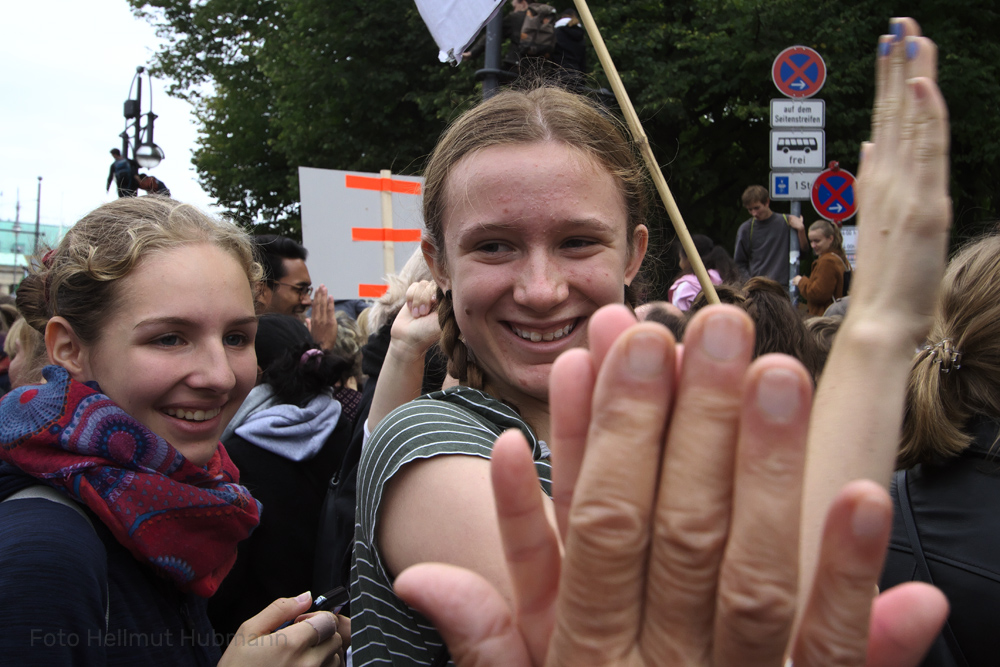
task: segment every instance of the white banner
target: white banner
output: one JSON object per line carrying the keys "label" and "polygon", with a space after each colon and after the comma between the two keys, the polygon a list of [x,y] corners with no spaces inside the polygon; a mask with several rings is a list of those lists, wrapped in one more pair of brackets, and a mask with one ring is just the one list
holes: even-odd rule
{"label": "white banner", "polygon": [[455,64],[461,61],[461,56],[493,14],[502,8],[504,0],[416,0],[416,5],[421,16],[441,51],[440,58],[443,62],[451,62]]}

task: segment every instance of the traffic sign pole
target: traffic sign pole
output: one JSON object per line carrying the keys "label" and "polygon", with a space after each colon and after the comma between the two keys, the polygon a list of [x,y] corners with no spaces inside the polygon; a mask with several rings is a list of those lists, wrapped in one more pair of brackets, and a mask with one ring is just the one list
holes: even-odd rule
{"label": "traffic sign pole", "polygon": [[[825,163],[825,102],[821,100],[807,99],[818,93],[825,83],[826,67],[822,57],[813,49],[803,46],[791,46],[779,53],[772,65],[772,80],[781,93],[790,99],[771,100],[770,108],[771,140],[771,198],[790,200],[790,215],[801,217],[801,202],[808,199],[815,190],[814,179]],[[801,249],[797,230],[789,228],[789,293],[794,304],[798,289],[792,282],[799,272]]]}

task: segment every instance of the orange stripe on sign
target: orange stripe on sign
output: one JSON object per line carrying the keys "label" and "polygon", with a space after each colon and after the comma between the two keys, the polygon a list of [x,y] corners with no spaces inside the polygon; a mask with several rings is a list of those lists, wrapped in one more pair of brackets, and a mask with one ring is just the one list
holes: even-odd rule
{"label": "orange stripe on sign", "polygon": [[359,284],[359,289],[358,293],[360,298],[379,298],[388,290],[388,286],[384,285],[370,284]]}
{"label": "orange stripe on sign", "polygon": [[377,191],[388,191],[401,194],[408,194],[421,195],[421,184],[417,182],[405,181],[393,179],[385,179],[378,177],[369,177],[353,175],[346,175],[346,188],[361,189]]}
{"label": "orange stripe on sign", "polygon": [[418,229],[397,229],[375,228],[360,228],[354,227],[352,230],[352,241],[383,241],[406,242],[419,242],[421,239],[421,231]]}

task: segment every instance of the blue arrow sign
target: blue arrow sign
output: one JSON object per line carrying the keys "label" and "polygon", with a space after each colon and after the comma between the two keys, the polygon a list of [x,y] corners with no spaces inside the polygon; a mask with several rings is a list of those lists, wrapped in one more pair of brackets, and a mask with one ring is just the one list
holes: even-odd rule
{"label": "blue arrow sign", "polygon": [[857,204],[855,197],[854,186],[855,180],[853,174],[837,167],[823,172],[818,176],[813,186],[811,201],[817,212],[826,219],[838,223],[853,216],[856,212]]}

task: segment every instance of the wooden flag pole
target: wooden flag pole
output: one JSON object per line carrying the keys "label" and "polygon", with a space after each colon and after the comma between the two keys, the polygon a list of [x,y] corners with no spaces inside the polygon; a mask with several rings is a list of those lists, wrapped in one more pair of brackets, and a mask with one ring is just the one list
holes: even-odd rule
{"label": "wooden flag pole", "polygon": [[[382,180],[381,203],[381,208],[382,228],[390,230],[393,228],[392,192],[389,186],[389,182],[392,176],[391,170],[384,169],[380,171],[380,177]],[[385,275],[390,275],[395,274],[394,242],[387,236],[383,243],[383,257],[384,271]]]}
{"label": "wooden flag pole", "polygon": [[647,137],[626,91],[588,6],[586,0],[574,0],[578,12],[593,45],[635,141],[640,151],[689,261],[710,304],[718,304],[720,301],[699,254],[652,151]]}

